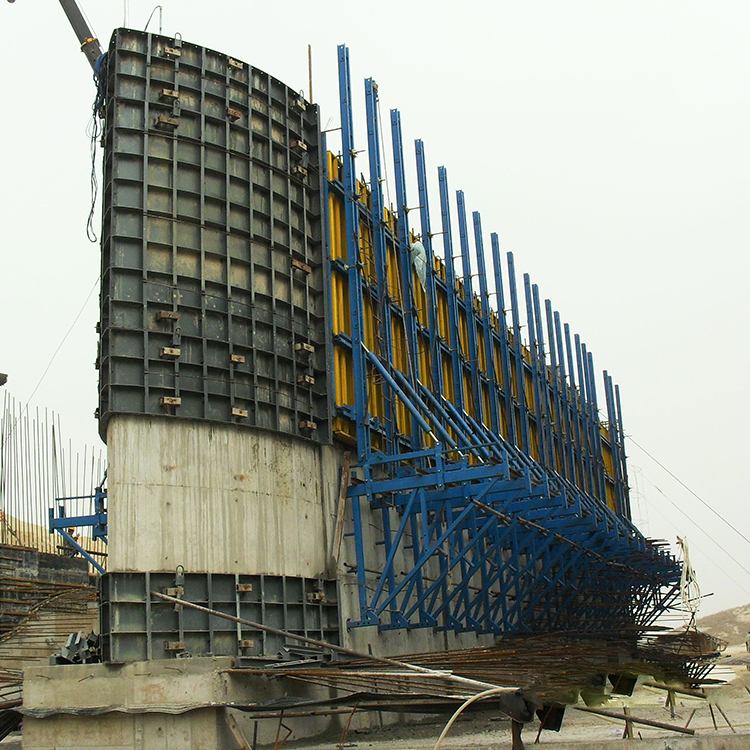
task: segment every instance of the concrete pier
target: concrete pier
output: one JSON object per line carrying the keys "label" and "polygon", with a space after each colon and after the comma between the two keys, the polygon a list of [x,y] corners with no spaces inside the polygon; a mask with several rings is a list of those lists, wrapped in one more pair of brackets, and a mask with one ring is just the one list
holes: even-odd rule
{"label": "concrete pier", "polygon": [[327,543],[338,491],[340,451],[278,433],[203,422],[124,416],[112,417],[108,427],[109,464],[108,485],[109,535],[109,572],[169,570],[181,565],[190,572],[274,574],[313,577],[322,573],[327,561]]}

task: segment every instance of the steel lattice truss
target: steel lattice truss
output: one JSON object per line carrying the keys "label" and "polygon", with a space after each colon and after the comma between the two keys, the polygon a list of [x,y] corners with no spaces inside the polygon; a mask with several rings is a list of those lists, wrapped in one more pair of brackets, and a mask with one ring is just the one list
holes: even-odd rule
{"label": "steel lattice truss", "polygon": [[[523,473],[507,461],[483,466],[460,464],[416,476],[369,482],[352,488],[361,618],[349,625],[380,625],[382,629],[424,627],[497,634],[551,630],[645,629],[673,602],[678,593],[679,567],[675,561],[599,502],[546,477],[537,480],[527,466]],[[362,539],[360,503],[367,501],[382,513],[383,551],[367,549]],[[395,561],[409,558],[414,564],[408,571],[401,571]],[[367,575],[374,567],[382,570],[379,576]]]}
{"label": "steel lattice truss", "polygon": [[[356,179],[348,49],[339,47],[342,153],[334,174],[328,173],[323,188],[342,208],[339,224],[328,214],[328,247],[332,273],[348,284],[346,331],[333,332],[334,345],[349,358],[352,400],[337,398],[337,413],[351,420],[356,431],[358,483],[348,489],[353,522],[360,615],[350,626],[377,626],[382,629],[426,627],[491,634],[558,630],[599,631],[613,629],[643,631],[679,596],[680,564],[657,543],[647,540],[630,521],[619,394],[605,372],[608,425],[599,422],[591,356],[576,336],[578,384],[573,380],[573,358],[567,325],[563,348],[559,317],[546,302],[550,365],[546,364],[542,313],[537,290],[525,276],[529,347],[522,349],[512,254],[508,254],[513,330],[491,325],[481,244],[481,220],[474,214],[481,295],[474,301],[470,273],[465,275],[463,300],[458,299],[451,246],[446,170],[439,168],[445,247],[448,338],[438,336],[424,154],[420,140],[416,143],[421,225],[427,251],[426,301],[429,322],[416,323],[410,251],[399,112],[391,112],[399,229],[388,228],[384,219],[376,84],[366,81],[370,193]],[[403,287],[399,306],[391,297],[388,242],[399,258]],[[470,269],[463,193],[457,193],[464,270]],[[363,232],[372,238],[373,262],[365,275],[362,258]],[[500,362],[486,356],[486,372],[480,372],[479,337],[484,337],[484,351],[500,351]],[[403,360],[395,363],[394,326],[404,329]],[[444,363],[450,362],[452,397],[444,398]],[[463,314],[469,356],[462,352],[457,328]],[[398,411],[407,413],[411,434],[398,434]],[[383,409],[373,414],[373,393],[368,388],[383,391]],[[331,253],[333,232],[345,251],[345,262]],[[609,468],[605,465],[600,444],[606,433],[611,452]],[[497,240],[493,234],[496,286],[501,289]],[[418,352],[426,341],[429,352],[422,361]]]}

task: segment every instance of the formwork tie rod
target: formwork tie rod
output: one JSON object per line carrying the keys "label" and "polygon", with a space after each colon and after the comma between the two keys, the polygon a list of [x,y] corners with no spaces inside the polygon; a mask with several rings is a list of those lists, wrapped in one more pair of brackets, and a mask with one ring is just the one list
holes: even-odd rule
{"label": "formwork tie rod", "polygon": [[[215,610],[155,591],[151,591],[151,595],[174,604],[190,608],[259,630],[282,636],[359,659],[374,661],[401,669],[405,669],[424,674],[436,675],[459,684],[470,690],[477,690],[481,691],[498,688],[497,685],[469,679],[440,670],[435,670],[411,664],[394,659],[364,654],[351,649],[286,631]],[[506,688],[508,694],[516,693],[516,688]]]}

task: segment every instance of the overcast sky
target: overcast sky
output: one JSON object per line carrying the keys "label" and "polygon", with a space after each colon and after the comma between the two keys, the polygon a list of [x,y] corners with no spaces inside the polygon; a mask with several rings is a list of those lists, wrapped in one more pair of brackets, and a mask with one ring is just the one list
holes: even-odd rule
{"label": "overcast sky", "polygon": [[[436,167],[447,167],[451,190],[464,189],[469,210],[481,210],[485,232],[498,231],[503,251],[513,250],[518,271],[527,272],[593,352],[597,370],[607,369],[621,386],[630,465],[634,519],[647,536],[669,539],[686,535],[705,599],[702,614],[750,602],[750,545],[706,506],[750,538],[747,487],[750,360],[747,324],[750,91],[749,2],[550,0],[543,2],[270,2],[164,2],[163,32],[233,55],[308,93],[307,44],[314,46],[314,97],[329,128],[338,126],[336,44],[349,44],[355,107],[364,113],[363,78],[373,76],[379,84],[383,121],[392,107],[401,109],[408,166],[414,175],[413,139],[424,139],[430,174],[433,226],[439,222]],[[90,164],[87,129],[94,93],[90,70],[56,0],[19,0],[0,6],[0,63],[2,71],[1,172],[0,371],[9,373],[8,390],[18,399],[59,411],[64,432],[80,444],[98,442],[95,420],[99,247],[86,241]],[[154,5],[136,0],[83,0],[83,7],[104,47],[115,26],[143,28]],[[698,499],[636,446],[635,441],[693,491]],[[354,132],[358,149],[367,145],[362,125]]]}

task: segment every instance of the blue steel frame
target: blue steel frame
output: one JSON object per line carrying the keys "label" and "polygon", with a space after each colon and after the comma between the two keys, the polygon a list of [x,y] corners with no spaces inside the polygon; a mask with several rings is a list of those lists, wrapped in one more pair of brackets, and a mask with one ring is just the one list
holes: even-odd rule
{"label": "blue steel frame", "polygon": [[[91,539],[95,540],[99,539],[107,543],[107,515],[106,504],[107,492],[103,488],[104,481],[101,486],[96,487],[93,495],[59,498],[55,500],[55,507],[49,509],[49,530],[52,535],[56,532],[90,564],[101,574],[105,573],[104,567],[86,550],[79,543],[70,533],[70,529],[88,527],[92,529]],[[94,503],[94,514],[81,516],[66,516],[65,501],[81,500],[92,499]]]}
{"label": "blue steel frame", "polygon": [[[592,356],[576,334],[572,346],[570,329],[525,274],[524,291],[528,347],[521,340],[521,314],[513,254],[507,253],[507,276],[504,280],[497,234],[490,235],[497,313],[491,311],[480,214],[472,213],[479,298],[474,295],[472,256],[463,191],[455,194],[463,280],[456,278],[447,170],[438,168],[445,280],[436,273],[424,144],[415,143],[421,236],[428,260],[426,291],[428,326],[421,325],[415,305],[404,157],[399,112],[390,112],[396,191],[396,232],[385,221],[376,84],[369,78],[365,85],[369,164],[369,204],[357,191],[348,49],[339,47],[343,180],[328,178],[326,188],[345,204],[347,268],[331,260],[331,272],[348,275],[354,402],[339,412],[355,419],[361,482],[349,487],[360,607],[359,617],[348,625],[391,629],[424,627],[495,634],[525,631],[647,629],[678,597],[681,565],[659,545],[645,539],[631,522],[619,390],[604,372],[606,423],[599,420]],[[376,279],[365,279],[361,257],[360,226],[372,228]],[[367,376],[378,378],[383,390],[386,428],[371,415]],[[391,321],[404,327],[408,364],[405,372],[395,366]],[[399,304],[390,297],[387,246],[395,247],[401,283]],[[376,312],[374,351],[365,344],[364,297]],[[450,331],[440,331],[437,322],[437,293],[445,294]],[[410,433],[399,435],[394,414],[399,400],[409,414]],[[443,361],[449,358],[454,399],[444,397]],[[428,373],[420,371],[420,347],[429,349]],[[511,328],[506,325],[505,283],[510,297]],[[609,444],[612,469],[605,467],[603,446]],[[465,348],[458,329],[465,320]]]}

